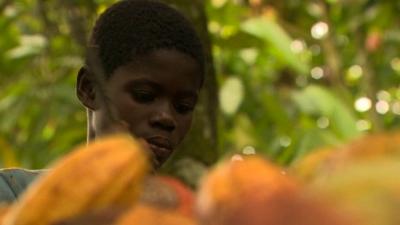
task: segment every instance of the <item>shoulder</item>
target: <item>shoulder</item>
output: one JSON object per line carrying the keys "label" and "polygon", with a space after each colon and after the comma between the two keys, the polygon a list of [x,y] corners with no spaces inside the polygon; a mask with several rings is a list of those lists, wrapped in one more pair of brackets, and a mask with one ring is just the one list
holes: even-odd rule
{"label": "shoulder", "polygon": [[0,202],[11,202],[17,199],[21,193],[23,193],[32,181],[40,174],[45,172],[47,170],[30,170],[19,168],[8,168],[6,169],[0,169]]}

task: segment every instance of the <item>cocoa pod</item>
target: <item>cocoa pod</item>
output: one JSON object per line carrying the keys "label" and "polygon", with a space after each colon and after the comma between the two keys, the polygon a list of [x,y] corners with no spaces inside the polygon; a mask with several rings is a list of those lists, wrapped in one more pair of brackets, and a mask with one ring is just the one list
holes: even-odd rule
{"label": "cocoa pod", "polygon": [[226,221],[246,202],[260,201],[267,202],[271,197],[280,193],[291,194],[297,192],[297,186],[296,182],[285,175],[283,169],[276,166],[257,156],[253,156],[237,161],[224,161],[210,172],[203,180],[197,197],[196,210],[198,216],[202,224],[213,225],[218,225],[227,224]]}
{"label": "cocoa pod", "polygon": [[10,210],[5,219],[4,225],[45,225],[54,223],[61,220],[89,212],[93,210],[98,210],[113,205],[122,207],[131,205],[137,200],[140,190],[140,185],[149,168],[148,157],[139,144],[132,138],[126,135],[116,135],[95,141],[86,146],[81,146],[55,163],[49,171],[37,179],[27,190]]}

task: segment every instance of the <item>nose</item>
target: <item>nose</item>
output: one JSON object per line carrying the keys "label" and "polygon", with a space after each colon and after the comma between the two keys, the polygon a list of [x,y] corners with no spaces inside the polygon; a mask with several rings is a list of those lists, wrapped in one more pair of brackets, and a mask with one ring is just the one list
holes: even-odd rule
{"label": "nose", "polygon": [[150,125],[155,128],[170,132],[172,132],[176,127],[176,121],[173,115],[173,113],[169,104],[167,103],[163,103],[153,115],[151,116],[150,121]]}

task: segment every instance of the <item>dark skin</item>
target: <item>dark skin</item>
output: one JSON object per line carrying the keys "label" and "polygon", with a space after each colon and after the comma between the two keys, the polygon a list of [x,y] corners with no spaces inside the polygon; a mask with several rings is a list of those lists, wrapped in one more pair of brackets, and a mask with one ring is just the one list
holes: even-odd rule
{"label": "dark skin", "polygon": [[188,55],[175,50],[160,49],[137,57],[129,63],[118,67],[105,82],[106,87],[104,88],[109,104],[115,111],[120,122],[111,121],[109,114],[104,105],[104,101],[98,91],[88,69],[84,68],[79,72],[77,83],[77,94],[80,101],[88,110],[88,118],[89,128],[88,133],[89,141],[98,137],[112,132],[121,125],[132,135],[145,141],[154,156],[154,167],[159,167],[167,160],[174,150],[181,142],[189,131],[192,121],[193,111],[196,106],[202,78],[201,70],[197,62]]}

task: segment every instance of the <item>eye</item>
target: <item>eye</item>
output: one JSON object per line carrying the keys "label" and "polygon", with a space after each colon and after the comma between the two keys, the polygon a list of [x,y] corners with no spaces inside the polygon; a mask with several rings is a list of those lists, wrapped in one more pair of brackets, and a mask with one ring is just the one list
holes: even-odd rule
{"label": "eye", "polygon": [[155,100],[156,96],[156,94],[150,91],[144,90],[134,90],[132,93],[132,98],[133,96],[134,100],[140,103],[149,103]]}
{"label": "eye", "polygon": [[176,104],[175,103],[175,107],[174,105],[176,111],[181,114],[186,114],[193,111],[195,107],[195,103],[184,102],[180,102]]}

